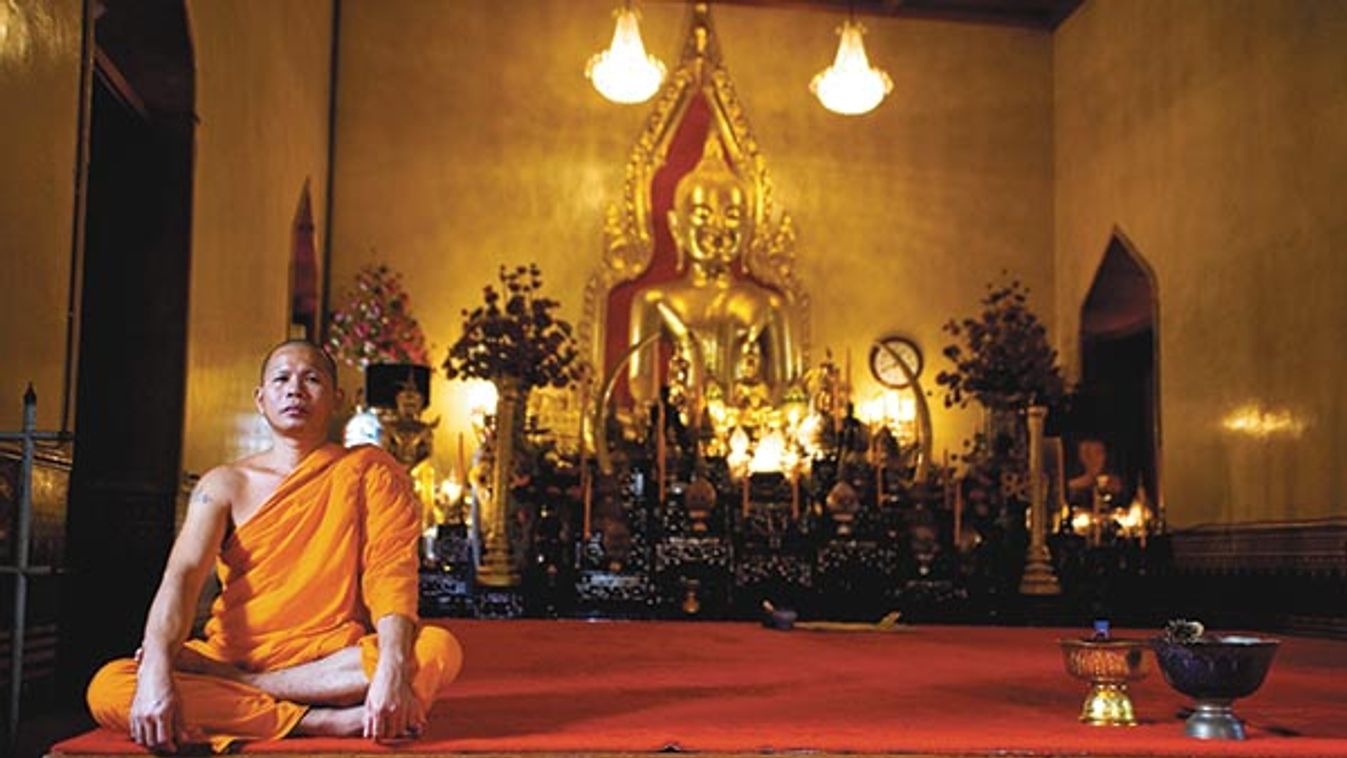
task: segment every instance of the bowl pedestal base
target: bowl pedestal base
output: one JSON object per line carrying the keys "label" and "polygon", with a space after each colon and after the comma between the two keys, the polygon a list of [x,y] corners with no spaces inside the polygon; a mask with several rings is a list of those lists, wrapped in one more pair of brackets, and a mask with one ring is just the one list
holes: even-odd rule
{"label": "bowl pedestal base", "polygon": [[1126,683],[1092,683],[1091,689],[1084,702],[1079,719],[1083,723],[1098,726],[1135,726],[1136,722],[1134,708],[1127,691]]}
{"label": "bowl pedestal base", "polygon": [[1196,700],[1193,712],[1185,722],[1185,732],[1187,736],[1202,739],[1219,739],[1242,740],[1246,738],[1244,724],[1234,713],[1231,699],[1220,699],[1212,698]]}

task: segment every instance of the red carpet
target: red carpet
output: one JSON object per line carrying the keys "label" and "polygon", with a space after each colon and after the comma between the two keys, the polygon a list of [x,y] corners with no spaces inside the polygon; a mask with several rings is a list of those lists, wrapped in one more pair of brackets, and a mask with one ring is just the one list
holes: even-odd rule
{"label": "red carpet", "polygon": [[[642,752],[674,749],[701,752],[819,751],[824,752],[1071,755],[1347,756],[1347,642],[1286,638],[1263,689],[1235,706],[1248,723],[1250,739],[1242,743],[1188,740],[1175,714],[1188,701],[1168,688],[1158,670],[1131,690],[1142,725],[1131,728],[1090,728],[1075,721],[1086,687],[1065,674],[1056,640],[1082,630],[970,627],[916,627],[893,633],[777,632],[746,624],[449,621],[446,625],[462,640],[468,661],[453,698],[435,707],[426,739],[389,749],[360,740],[300,739],[251,744],[249,753],[314,752]],[[140,750],[120,735],[96,731],[56,744],[53,754],[134,753]]]}

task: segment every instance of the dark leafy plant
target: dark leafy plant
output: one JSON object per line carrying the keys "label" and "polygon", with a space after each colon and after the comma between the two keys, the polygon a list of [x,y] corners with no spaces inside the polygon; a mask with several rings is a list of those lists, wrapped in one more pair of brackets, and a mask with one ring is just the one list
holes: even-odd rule
{"label": "dark leafy plant", "polygon": [[542,386],[566,387],[579,376],[578,355],[570,323],[553,315],[559,303],[540,294],[542,284],[540,269],[535,265],[510,268],[502,266],[499,273],[501,291],[490,285],[484,287],[483,304],[471,310],[464,309],[462,334],[450,348],[443,367],[449,379],[474,378],[494,381],[504,378],[515,378],[524,390]]}
{"label": "dark leafy plant", "polygon": [[944,405],[965,407],[971,398],[990,410],[1018,409],[1030,404],[1059,406],[1065,393],[1065,385],[1057,361],[1057,353],[1049,344],[1045,327],[1028,307],[1029,289],[1016,279],[1009,282],[988,283],[988,293],[980,301],[983,307],[981,314],[947,322],[942,329],[956,341],[942,349],[943,355],[954,364],[953,369],[939,372],[935,382],[945,389]]}

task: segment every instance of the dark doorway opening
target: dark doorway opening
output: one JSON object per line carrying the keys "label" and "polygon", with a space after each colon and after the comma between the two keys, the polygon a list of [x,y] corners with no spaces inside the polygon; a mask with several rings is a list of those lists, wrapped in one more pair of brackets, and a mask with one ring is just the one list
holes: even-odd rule
{"label": "dark doorway opening", "polygon": [[195,72],[186,11],[183,0],[105,0],[95,3],[93,69],[89,109],[87,195],[80,276],[74,432],[76,436],[67,521],[66,572],[62,585],[58,674],[66,699],[78,701],[93,671],[108,658],[129,655],[138,645],[146,612],[174,536],[185,388],[193,154]]}
{"label": "dark doorway opening", "polygon": [[1073,412],[1073,442],[1089,437],[1104,441],[1108,451],[1108,471],[1122,478],[1129,499],[1143,486],[1147,502],[1158,513],[1159,493],[1158,357],[1157,352],[1158,301],[1155,277],[1149,266],[1121,235],[1115,233],[1105,252],[1081,311],[1082,380]]}

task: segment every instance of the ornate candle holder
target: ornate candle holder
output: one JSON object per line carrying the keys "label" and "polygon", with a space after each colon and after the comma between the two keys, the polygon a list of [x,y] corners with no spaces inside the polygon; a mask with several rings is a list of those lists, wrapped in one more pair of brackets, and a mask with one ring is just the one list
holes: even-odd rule
{"label": "ornate candle holder", "polygon": [[1067,639],[1059,640],[1063,652],[1065,666],[1069,674],[1090,684],[1090,690],[1084,701],[1079,718],[1084,723],[1101,726],[1131,726],[1136,724],[1134,708],[1127,691],[1127,684],[1145,677],[1149,669],[1144,653],[1147,646],[1145,640],[1115,639],[1102,640],[1080,639]]}
{"label": "ornate candle holder", "polygon": [[1233,713],[1233,700],[1253,694],[1263,682],[1279,645],[1279,640],[1251,636],[1213,635],[1186,639],[1167,636],[1154,638],[1151,642],[1160,668],[1170,687],[1195,699],[1194,710],[1185,722],[1185,734],[1200,739],[1245,739],[1244,723]]}

